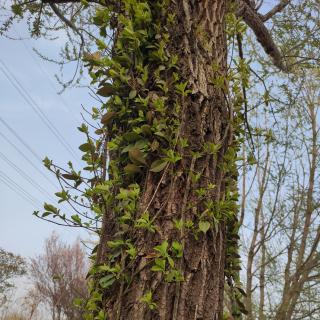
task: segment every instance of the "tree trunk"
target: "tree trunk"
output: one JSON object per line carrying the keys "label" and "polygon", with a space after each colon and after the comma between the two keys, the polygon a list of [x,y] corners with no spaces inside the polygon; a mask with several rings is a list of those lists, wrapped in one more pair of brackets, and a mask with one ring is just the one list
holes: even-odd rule
{"label": "tree trunk", "polygon": [[[226,239],[226,217],[228,212],[227,201],[235,191],[235,177],[224,166],[226,153],[233,142],[232,122],[233,110],[227,105],[226,54],[227,56],[225,19],[226,9],[226,1],[218,0],[206,0],[200,1],[182,0],[172,2],[169,6],[168,12],[175,14],[175,23],[169,28],[170,38],[168,49],[171,54],[177,55],[179,68],[177,72],[183,81],[187,81],[191,94],[179,98],[181,107],[179,116],[180,124],[177,139],[185,139],[189,146],[181,147],[178,143],[176,149],[182,159],[176,163],[168,165],[161,173],[147,171],[140,184],[142,191],[138,207],[140,214],[147,212],[153,219],[157,231],[131,230],[131,236],[139,252],[137,259],[130,264],[130,287],[120,283],[114,284],[111,291],[104,296],[104,308],[108,319],[153,320],[201,320],[223,319],[223,303]],[[183,282],[166,280],[164,273],[152,271],[155,247],[165,241],[169,242],[169,249],[175,240],[184,246],[183,257],[174,259],[175,269],[182,272]],[[108,252],[104,248],[114,230],[108,216],[105,216],[102,231],[97,261],[99,265],[106,261]],[[219,147],[217,151],[204,153],[205,145],[209,143]],[[152,291],[152,300],[156,307],[146,303],[144,297],[148,291]],[[201,222],[210,222],[211,226],[210,230],[199,230]],[[232,216],[234,216],[234,200],[230,199]],[[234,161],[231,157],[227,166],[234,168]],[[216,212],[208,207],[211,200]],[[182,223],[180,228],[175,227],[177,220]],[[205,196],[199,194],[199,190],[206,190]],[[174,89],[169,87],[169,92],[174,93]],[[216,79],[222,80],[218,86]],[[122,261],[126,264],[124,255]]]}

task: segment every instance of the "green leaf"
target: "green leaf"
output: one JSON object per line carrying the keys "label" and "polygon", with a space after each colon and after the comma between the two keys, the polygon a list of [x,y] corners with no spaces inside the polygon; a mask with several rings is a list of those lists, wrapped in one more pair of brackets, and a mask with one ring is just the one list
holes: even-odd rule
{"label": "green leaf", "polygon": [[152,293],[153,292],[149,291],[141,298],[141,301],[145,302],[149,302],[148,303],[152,301]]}
{"label": "green leaf", "polygon": [[221,145],[219,144],[215,144],[211,142],[208,142],[204,144],[204,150],[209,154],[213,154],[213,155],[217,154],[219,150],[221,147]]}
{"label": "green leaf", "polygon": [[88,126],[83,123],[82,123],[80,127],[78,127],[78,129],[79,131],[84,133],[88,133]]}
{"label": "green leaf", "polygon": [[73,301],[73,305],[77,307],[81,307],[84,303],[84,300],[80,298],[75,298]]}
{"label": "green leaf", "polygon": [[184,224],[182,219],[176,220],[178,219],[174,219],[174,224],[176,229],[177,228],[179,230],[181,230],[183,226],[183,224]]}
{"label": "green leaf", "polygon": [[210,226],[210,222],[206,221],[200,221],[199,224],[199,230],[203,232],[204,233],[205,233],[209,230],[211,225]]}
{"label": "green leaf", "polygon": [[141,130],[143,134],[147,136],[152,134],[151,128],[150,125],[146,124],[145,124],[141,126]]}
{"label": "green leaf", "polygon": [[189,90],[186,90],[186,88],[188,84],[188,82],[182,82],[180,83],[179,83],[175,85],[176,91],[178,93],[182,95],[182,96],[186,96],[193,91]]}
{"label": "green leaf", "polygon": [[158,272],[156,271],[165,272],[166,266],[166,260],[164,259],[156,258],[155,261],[155,265],[150,269],[153,271]]}
{"label": "green leaf", "polygon": [[166,257],[167,255],[168,242],[166,240],[164,241],[159,245],[154,247],[154,250],[158,251],[161,255],[161,256]]}
{"label": "green leaf", "polygon": [[114,249],[122,246],[126,243],[123,240],[119,239],[118,240],[110,241],[107,242],[107,244],[110,248]]}
{"label": "green leaf", "polygon": [[171,149],[170,149],[166,151],[166,156],[167,154],[166,160],[171,163],[175,163],[180,160],[182,159],[181,155],[175,152]]}
{"label": "green leaf", "polygon": [[63,190],[60,192],[56,192],[55,194],[59,199],[60,197],[59,203],[65,201],[69,200],[68,199],[68,192],[67,192]]}
{"label": "green leaf", "polygon": [[129,94],[129,99],[134,99],[136,97],[137,93],[137,91],[135,90],[131,90]]}
{"label": "green leaf", "polygon": [[166,275],[165,280],[165,281],[170,282],[180,282],[184,281],[184,278],[182,274],[179,270],[172,270]]}
{"label": "green leaf", "polygon": [[108,84],[106,84],[102,87],[97,90],[97,94],[104,97],[108,97],[112,95],[114,93],[114,89],[112,85],[113,84],[106,83]]}
{"label": "green leaf", "polygon": [[183,248],[181,244],[177,241],[173,241],[172,244],[172,248],[177,257],[179,258],[183,256]]}
{"label": "green leaf", "polygon": [[135,147],[141,150],[145,149],[148,145],[148,140],[144,139],[142,139],[137,141],[136,140],[134,147]]}
{"label": "green leaf", "polygon": [[54,206],[50,204],[46,203],[44,203],[44,209],[49,212],[57,214],[58,213],[58,209]]}
{"label": "green leaf", "polygon": [[104,288],[104,289],[109,287],[114,283],[116,279],[114,275],[112,274],[110,274],[100,279],[99,283],[102,288]]}
{"label": "green leaf", "polygon": [[43,218],[48,216],[52,214],[52,212],[45,212],[40,216]]}
{"label": "green leaf", "polygon": [[151,271],[157,272],[160,271],[158,272],[163,272],[166,270],[164,270],[160,267],[156,265],[154,265],[153,267],[152,265]]}
{"label": "green leaf", "polygon": [[141,217],[136,221],[135,226],[138,228],[143,228],[149,230],[149,231],[154,233],[156,229],[154,225],[153,225],[148,212],[144,212]]}
{"label": "green leaf", "polygon": [[139,166],[138,166],[134,164],[130,163],[124,167],[125,174],[126,173],[130,175],[138,173],[141,171]]}
{"label": "green leaf", "polygon": [[85,143],[81,145],[80,144],[79,148],[81,151],[86,152],[91,151],[93,147],[90,143]]}
{"label": "green leaf", "polygon": [[169,161],[163,160],[157,160],[155,161],[151,164],[151,166],[150,171],[155,172],[159,172],[163,170],[166,166],[168,162]]}
{"label": "green leaf", "polygon": [[[105,311],[101,310],[100,310],[98,314],[95,318],[95,320],[106,320],[107,318]],[[87,318],[90,319],[92,318]]]}
{"label": "green leaf", "polygon": [[129,142],[134,142],[141,139],[143,138],[138,134],[134,132],[128,132],[123,135],[123,139]]}
{"label": "green leaf", "polygon": [[115,112],[111,111],[103,115],[101,119],[101,123],[104,125],[108,125],[113,118],[117,115],[117,112]]}
{"label": "green leaf", "polygon": [[149,291],[139,300],[142,302],[146,303],[148,306],[150,310],[152,310],[156,308],[157,307],[156,302],[155,304],[152,300],[152,293],[153,292]]}
{"label": "green leaf", "polygon": [[81,217],[80,219],[79,215],[73,215],[72,214],[71,219],[78,224],[81,224]]}
{"label": "green leaf", "polygon": [[86,0],[81,0],[81,3],[86,7],[90,6],[89,5],[88,1]]}
{"label": "green leaf", "polygon": [[52,161],[47,157],[45,157],[45,159],[43,161],[45,167],[50,169],[51,165],[52,165]]}
{"label": "green leaf", "polygon": [[103,50],[107,49],[107,46],[105,42],[99,39],[97,39],[96,42],[96,44],[99,50]]}
{"label": "green leaf", "polygon": [[129,243],[128,245],[129,249],[126,250],[126,251],[129,255],[131,259],[134,259],[137,255],[137,250],[133,245]]}
{"label": "green leaf", "polygon": [[113,97],[114,104],[117,105],[122,105],[122,101],[120,97],[116,95],[116,96]]}
{"label": "green leaf", "polygon": [[104,193],[109,192],[110,188],[110,186],[106,184],[98,184],[98,186],[97,184],[93,190],[94,193]]}
{"label": "green leaf", "polygon": [[133,149],[130,149],[128,153],[129,153],[129,157],[133,163],[141,164],[146,165],[147,165],[147,163],[144,157],[144,154],[140,149],[136,148],[131,148]]}
{"label": "green leaf", "polygon": [[66,179],[69,180],[78,180],[79,178],[79,176],[75,174],[62,174],[61,176]]}
{"label": "green leaf", "polygon": [[253,153],[250,153],[248,156],[247,161],[249,165],[252,165],[257,164],[257,161]]}
{"label": "green leaf", "polygon": [[11,9],[14,14],[19,16],[22,17],[23,17],[23,13],[22,6],[18,4],[15,4],[11,6]]}
{"label": "green leaf", "polygon": [[170,268],[174,268],[174,260],[169,256],[167,256],[167,261],[168,259],[169,265],[172,267]]}
{"label": "green leaf", "polygon": [[185,223],[185,227],[188,229],[194,228],[193,227],[194,224],[192,220],[187,220]]}

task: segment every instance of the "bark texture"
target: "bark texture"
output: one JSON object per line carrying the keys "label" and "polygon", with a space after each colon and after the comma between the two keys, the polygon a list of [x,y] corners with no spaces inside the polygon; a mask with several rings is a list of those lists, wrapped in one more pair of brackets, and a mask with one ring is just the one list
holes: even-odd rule
{"label": "bark texture", "polygon": [[[209,199],[218,202],[224,200],[228,178],[221,167],[225,153],[232,142],[232,111],[225,101],[227,84],[220,86],[212,85],[216,77],[224,78],[226,74],[226,44],[225,25],[226,3],[221,0],[205,0],[199,1],[183,0],[174,2],[170,6],[170,11],[176,14],[176,26],[169,31],[171,36],[169,50],[179,56],[179,74],[183,80],[188,81],[192,93],[181,99],[181,123],[179,137],[185,138],[190,146],[181,150],[177,147],[182,159],[176,166],[166,168],[163,174],[148,172],[145,179],[142,196],[139,205],[139,212],[149,211],[151,217],[158,217],[155,221],[159,232],[134,231],[139,253],[139,257],[132,268],[132,282],[128,290],[118,284],[106,298],[104,307],[108,315],[108,319],[153,320],[216,320],[223,318],[223,302],[226,234],[224,221],[220,223],[214,231],[210,230],[205,234],[200,232],[198,240],[188,229],[177,230],[174,226],[173,220],[193,221],[197,224],[201,213],[206,209],[205,203],[208,199],[200,199],[195,190],[202,188],[207,188],[209,183],[215,185],[209,195]],[[184,277],[184,282],[165,283],[162,273],[150,271],[149,263],[154,247],[165,240],[170,243],[174,240],[179,240],[184,246],[184,257],[176,262]],[[202,151],[207,141],[221,146],[217,155],[209,154],[197,159],[192,154]],[[157,305],[157,309],[151,310],[140,300],[149,289],[153,292],[153,300]],[[112,233],[112,224],[104,221],[101,240],[103,245],[108,238],[108,234]],[[199,173],[200,179],[194,182],[191,177]],[[102,245],[98,252],[102,263],[103,261]]]}

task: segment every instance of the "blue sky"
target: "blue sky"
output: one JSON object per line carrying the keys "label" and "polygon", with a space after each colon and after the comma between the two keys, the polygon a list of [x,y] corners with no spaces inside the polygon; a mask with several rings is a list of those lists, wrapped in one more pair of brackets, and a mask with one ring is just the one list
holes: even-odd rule
{"label": "blue sky", "polygon": [[[40,220],[32,215],[33,210],[38,209],[44,201],[50,202],[47,192],[52,195],[59,190],[54,188],[52,184],[56,184],[55,178],[45,169],[40,161],[10,132],[1,119],[13,129],[42,159],[46,156],[63,166],[70,160],[74,160],[65,148],[43,123],[36,113],[8,80],[2,70],[4,70],[15,76],[37,105],[67,142],[80,159],[81,154],[77,147],[83,142],[83,137],[76,128],[81,122],[81,104],[90,109],[95,103],[86,87],[68,89],[60,96],[56,93],[61,89],[53,76],[60,71],[57,65],[44,61],[32,51],[33,46],[49,57],[57,57],[61,46],[64,42],[63,33],[57,40],[53,41],[40,39],[34,40],[15,41],[0,37],[0,90],[1,94],[0,105],[0,179],[0,220],[0,246],[9,251],[28,257],[41,253],[44,239],[48,237],[53,230],[57,231],[65,241],[74,241],[79,235],[83,238],[88,238],[87,233],[78,229],[59,227]],[[16,184],[35,198],[36,204],[31,203],[9,188],[3,181],[7,176]],[[21,24],[12,29],[12,35],[27,36],[25,25]],[[20,169],[21,175],[9,165],[8,161]],[[30,183],[30,178],[45,191],[40,192],[34,183]],[[67,78],[72,76],[73,66],[66,74]],[[22,176],[29,176],[29,181]],[[1,62],[5,63],[5,68]]]}

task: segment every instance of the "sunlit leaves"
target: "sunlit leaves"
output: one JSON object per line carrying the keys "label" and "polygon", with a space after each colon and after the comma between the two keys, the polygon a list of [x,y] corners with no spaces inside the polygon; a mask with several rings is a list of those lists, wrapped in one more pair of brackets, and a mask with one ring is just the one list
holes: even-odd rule
{"label": "sunlit leaves", "polygon": [[199,230],[205,234],[210,228],[210,222],[206,221],[200,221],[199,224]]}
{"label": "sunlit leaves", "polygon": [[159,172],[161,171],[167,166],[168,162],[169,161],[163,160],[157,160],[155,161],[151,164],[151,166],[150,171],[155,172]]}

